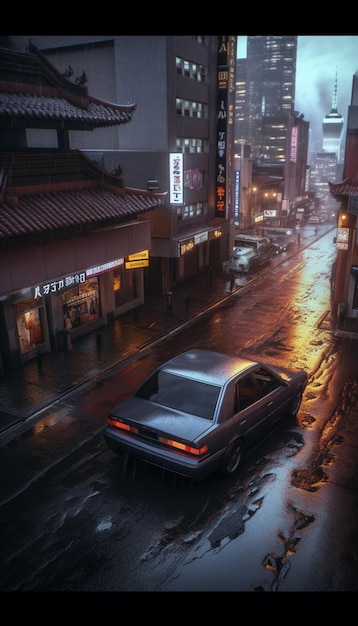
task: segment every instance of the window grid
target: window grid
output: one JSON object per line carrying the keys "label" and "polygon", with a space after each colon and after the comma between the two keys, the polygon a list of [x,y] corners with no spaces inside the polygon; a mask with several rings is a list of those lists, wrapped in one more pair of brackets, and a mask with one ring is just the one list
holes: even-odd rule
{"label": "window grid", "polygon": [[176,145],[177,151],[184,153],[204,153],[204,139],[200,138],[176,138]]}
{"label": "window grid", "polygon": [[192,218],[202,217],[206,212],[206,203],[202,202],[198,202],[188,205],[186,205],[180,208],[178,206],[178,215],[182,217],[183,220],[186,220]]}
{"label": "window grid", "polygon": [[176,68],[177,74],[190,78],[198,82],[207,82],[206,78],[207,76],[207,68],[206,66],[188,61],[179,57],[176,57]]}
{"label": "window grid", "polygon": [[199,102],[187,100],[180,98],[176,98],[176,109],[177,115],[185,116],[186,117],[199,118],[203,119],[206,115],[206,109],[204,104]]}

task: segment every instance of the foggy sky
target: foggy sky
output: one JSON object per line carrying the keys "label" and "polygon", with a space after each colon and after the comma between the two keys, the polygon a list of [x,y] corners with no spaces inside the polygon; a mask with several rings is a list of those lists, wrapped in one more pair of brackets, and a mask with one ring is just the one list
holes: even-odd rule
{"label": "foggy sky", "polygon": [[[311,150],[316,152],[321,150],[323,141],[322,126],[323,117],[331,111],[337,71],[337,109],[346,123],[348,107],[351,101],[351,96],[353,75],[358,71],[358,35],[298,35],[295,106],[295,110],[304,115],[304,119],[310,122],[311,136]],[[242,52],[243,36],[237,35],[238,57],[246,56],[246,52]],[[343,128],[343,139],[345,138],[346,126]]]}

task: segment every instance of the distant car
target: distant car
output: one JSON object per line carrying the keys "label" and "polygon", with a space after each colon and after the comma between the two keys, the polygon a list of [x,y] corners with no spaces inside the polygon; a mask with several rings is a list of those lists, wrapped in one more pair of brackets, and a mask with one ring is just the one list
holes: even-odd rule
{"label": "distant car", "polygon": [[243,450],[266,433],[277,421],[286,416],[296,416],[307,384],[307,374],[302,370],[294,372],[283,367],[279,367],[213,351],[194,349],[178,355],[160,366],[139,388],[136,392],[109,411],[103,437],[110,449],[119,454],[125,454],[195,480],[200,480],[217,471],[225,475],[232,475],[239,466]]}

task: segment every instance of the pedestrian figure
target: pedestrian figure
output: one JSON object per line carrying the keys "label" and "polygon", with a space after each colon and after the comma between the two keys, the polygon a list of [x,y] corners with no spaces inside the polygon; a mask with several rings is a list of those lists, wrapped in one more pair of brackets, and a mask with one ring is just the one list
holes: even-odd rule
{"label": "pedestrian figure", "polygon": [[188,292],[185,292],[184,295],[186,306],[186,315],[188,315],[189,305],[190,300],[190,296]]}
{"label": "pedestrian figure", "polygon": [[171,315],[173,312],[173,292],[169,291],[168,293],[167,291],[167,314]]}
{"label": "pedestrian figure", "polygon": [[230,279],[230,291],[232,291],[235,285],[235,277],[233,273],[232,272]]}
{"label": "pedestrian figure", "polygon": [[314,229],[314,234],[317,235],[318,231],[318,227],[316,226]]}

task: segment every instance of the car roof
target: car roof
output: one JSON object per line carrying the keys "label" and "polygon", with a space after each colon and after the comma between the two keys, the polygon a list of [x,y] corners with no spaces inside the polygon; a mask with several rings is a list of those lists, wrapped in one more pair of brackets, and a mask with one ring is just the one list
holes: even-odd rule
{"label": "car roof", "polygon": [[253,235],[245,233],[240,233],[242,234],[237,233],[235,236],[235,240],[252,241],[261,241],[266,238],[264,237],[262,237],[258,235]]}
{"label": "car roof", "polygon": [[192,349],[176,356],[162,365],[160,369],[175,374],[195,379],[207,383],[219,385],[221,386],[234,376],[246,370],[257,363],[251,360],[232,355],[225,354],[208,350],[196,349]]}

